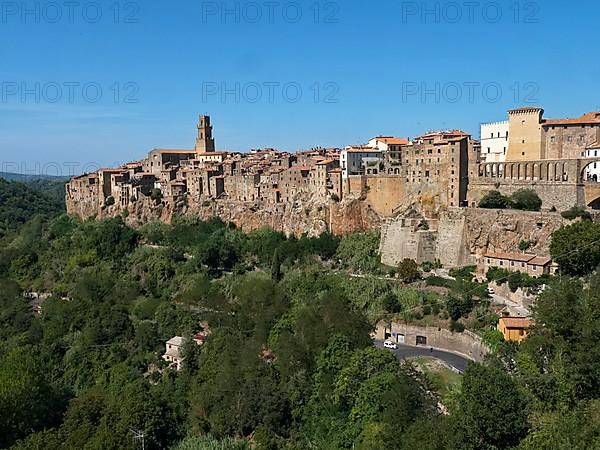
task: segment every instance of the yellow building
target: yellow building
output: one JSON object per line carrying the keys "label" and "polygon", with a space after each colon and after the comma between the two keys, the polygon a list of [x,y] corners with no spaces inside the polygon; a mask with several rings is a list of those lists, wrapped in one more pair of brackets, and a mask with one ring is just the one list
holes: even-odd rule
{"label": "yellow building", "polygon": [[503,317],[499,319],[498,329],[503,335],[506,341],[522,342],[527,336],[529,328],[531,327],[533,323],[531,319],[519,317]]}

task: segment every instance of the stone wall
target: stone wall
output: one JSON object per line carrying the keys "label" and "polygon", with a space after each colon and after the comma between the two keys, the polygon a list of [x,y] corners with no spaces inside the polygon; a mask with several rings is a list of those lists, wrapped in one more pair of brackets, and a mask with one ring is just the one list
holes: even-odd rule
{"label": "stone wall", "polygon": [[[528,241],[531,245],[529,252],[541,256],[550,256],[549,249],[552,232],[569,223],[557,213],[541,212],[528,212],[509,210],[490,210],[471,208],[459,209],[455,208],[443,213],[438,221],[409,219],[400,217],[386,221],[382,228],[382,237],[380,248],[383,264],[394,266],[404,259],[414,259],[419,262],[438,259],[447,267],[459,267],[476,263],[476,258],[488,253],[518,253],[520,241]],[[429,229],[426,233],[414,225],[421,222],[427,222]],[[426,252],[422,249],[431,247],[435,250]]]}
{"label": "stone wall", "polygon": [[398,176],[372,176],[366,178],[367,194],[367,199],[377,213],[383,216],[391,216],[395,208],[402,204],[405,199],[405,183],[404,179]]}
{"label": "stone wall", "polygon": [[509,196],[521,189],[530,189],[536,191],[542,201],[542,209],[549,210],[555,208],[559,211],[565,211],[577,204],[585,205],[586,203],[583,186],[571,182],[544,183],[529,181],[500,180],[500,183],[492,178],[478,178],[469,185],[468,200],[469,206],[477,206],[482,198],[488,193],[495,190],[500,192],[504,195]]}
{"label": "stone wall", "polygon": [[[417,336],[421,336],[426,338],[426,347],[431,347],[461,354],[475,361],[481,361],[489,351],[479,336],[467,330],[462,333],[454,333],[446,329],[435,327],[421,327],[412,325],[396,323],[387,323],[381,322],[377,325],[375,335],[378,340],[384,340],[387,335],[403,336],[404,344],[417,346]],[[389,337],[393,341],[402,343],[402,337],[397,338]]]}
{"label": "stone wall", "polygon": [[419,263],[426,261],[435,261],[436,255],[437,231],[429,229],[430,225],[426,220],[401,218],[396,220],[389,220],[382,228],[382,235],[380,243],[380,252],[382,256],[382,263],[391,266],[396,266],[409,255],[413,259]]}

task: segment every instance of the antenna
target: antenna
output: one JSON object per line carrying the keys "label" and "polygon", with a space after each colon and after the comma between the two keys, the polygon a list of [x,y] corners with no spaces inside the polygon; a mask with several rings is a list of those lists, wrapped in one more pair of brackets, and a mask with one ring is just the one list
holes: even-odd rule
{"label": "antenna", "polygon": [[133,433],[135,442],[136,441],[141,441],[142,449],[143,450],[145,450],[145,443],[144,439],[145,437],[145,433],[140,431],[137,431],[133,429],[131,429],[132,434]]}

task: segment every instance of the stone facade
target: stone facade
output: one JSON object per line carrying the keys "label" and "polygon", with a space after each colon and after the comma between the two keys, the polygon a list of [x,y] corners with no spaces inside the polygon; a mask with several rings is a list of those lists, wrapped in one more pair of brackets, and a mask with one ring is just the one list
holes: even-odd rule
{"label": "stone facade", "polygon": [[[521,189],[534,189],[543,200],[543,209],[563,211],[576,204],[600,209],[600,184],[590,179],[590,166],[600,162],[600,156],[591,156],[590,149],[599,146],[590,142],[600,136],[600,113],[589,113],[578,119],[544,120],[542,108],[523,108],[509,112],[509,147],[505,162],[481,162],[481,144],[462,131],[456,130],[430,132],[410,140],[385,136],[374,138],[366,145],[345,150],[317,148],[292,154],[271,149],[252,150],[247,153],[216,152],[212,125],[208,116],[200,116],[194,150],[153,149],[144,160],[73,178],[66,188],[67,211],[85,218],[114,216],[128,211],[128,223],[135,226],[153,218],[169,222],[176,213],[205,218],[217,216],[251,230],[265,225],[292,234],[332,232],[339,234],[368,229],[376,229],[383,224],[382,254],[384,262],[394,264],[407,257],[421,261],[435,258],[450,266],[466,265],[488,251],[515,252],[524,235],[540,233],[540,256],[547,256],[548,235],[562,222],[553,215],[552,224],[536,232],[537,218],[525,213],[483,211],[475,208],[484,195],[494,189],[509,195]],[[503,226],[517,228],[500,236],[493,231]],[[473,231],[481,221],[486,225],[478,233]],[[549,155],[562,156],[558,159],[547,159]],[[481,235],[490,237],[483,245]],[[586,151],[575,159],[582,150],[584,141]]]}
{"label": "stone facade", "polygon": [[400,217],[386,221],[383,226],[380,248],[383,263],[392,266],[407,258],[414,259],[419,262],[439,260],[445,267],[461,267],[467,265],[476,265],[487,253],[518,253],[520,241],[527,240],[531,244],[530,252],[541,257],[549,258],[549,249],[552,233],[568,223],[559,213],[539,213],[502,210],[461,209],[455,208],[445,212],[436,220],[417,218],[408,220]]}

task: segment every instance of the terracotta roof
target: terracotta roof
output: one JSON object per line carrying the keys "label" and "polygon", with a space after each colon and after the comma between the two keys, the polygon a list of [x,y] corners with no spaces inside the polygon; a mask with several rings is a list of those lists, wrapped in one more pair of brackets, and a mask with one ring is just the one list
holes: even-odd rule
{"label": "terracotta roof", "polygon": [[553,259],[546,257],[536,257],[528,262],[528,264],[533,265],[541,266],[545,266],[551,263]]}
{"label": "terracotta roof", "polygon": [[571,125],[594,124],[600,124],[600,112],[590,112],[585,114],[578,118],[549,119],[542,120],[542,124],[545,126],[552,125]]}
{"label": "terracotta roof", "polygon": [[533,321],[531,319],[519,317],[503,317],[499,320],[504,323],[505,327],[509,328],[524,329],[528,329],[533,325]]}
{"label": "terracotta roof", "polygon": [[197,153],[193,150],[189,150],[171,149],[153,149],[152,152],[158,151],[159,153],[163,153],[182,154],[193,154]]}
{"label": "terracotta roof", "polygon": [[225,155],[229,154],[226,152],[221,152],[219,151],[217,152],[206,152],[198,153],[198,156],[208,155],[209,156],[214,156]]}
{"label": "terracotta roof", "polygon": [[526,254],[520,254],[498,253],[487,253],[484,255],[486,258],[501,259],[505,259],[513,261],[524,262],[528,262],[536,258],[536,255]]}
{"label": "terracotta roof", "polygon": [[326,159],[321,161],[317,163],[315,164],[317,165],[327,165],[335,162],[331,159]]}
{"label": "terracotta roof", "polygon": [[408,145],[409,141],[408,139],[404,138],[400,138],[384,136],[380,136],[375,138],[373,138],[382,141],[387,144],[398,145]]}

